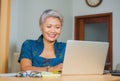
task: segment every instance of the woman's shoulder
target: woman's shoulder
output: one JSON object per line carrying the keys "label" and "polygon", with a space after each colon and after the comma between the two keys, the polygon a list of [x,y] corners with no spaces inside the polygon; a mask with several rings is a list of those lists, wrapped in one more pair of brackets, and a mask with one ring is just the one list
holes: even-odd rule
{"label": "woman's shoulder", "polygon": [[57,44],[62,45],[66,45],[66,42],[57,42]]}
{"label": "woman's shoulder", "polygon": [[32,45],[37,43],[37,40],[32,40],[28,39],[24,41],[23,44],[24,45]]}
{"label": "woman's shoulder", "polygon": [[64,42],[57,42],[57,46],[61,47],[63,47],[61,48],[66,47],[66,43]]}
{"label": "woman's shoulder", "polygon": [[22,43],[36,43],[38,41],[34,40],[26,39],[28,40],[26,40]]}

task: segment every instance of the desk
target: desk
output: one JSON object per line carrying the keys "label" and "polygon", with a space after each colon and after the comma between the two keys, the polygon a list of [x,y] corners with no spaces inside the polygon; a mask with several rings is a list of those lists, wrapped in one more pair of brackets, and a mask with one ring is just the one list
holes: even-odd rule
{"label": "desk", "polygon": [[120,77],[118,76],[104,75],[76,75],[78,76],[72,75],[74,76],[60,76],[54,77],[56,76],[50,77],[36,78],[32,78],[28,77],[24,78],[25,77],[0,77],[0,81],[120,81]]}

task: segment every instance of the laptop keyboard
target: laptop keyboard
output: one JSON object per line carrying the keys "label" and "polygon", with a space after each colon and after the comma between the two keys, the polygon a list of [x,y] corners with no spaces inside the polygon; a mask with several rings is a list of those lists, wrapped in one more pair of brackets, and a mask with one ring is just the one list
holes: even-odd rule
{"label": "laptop keyboard", "polygon": [[120,70],[114,70],[110,73],[114,76],[120,76]]}

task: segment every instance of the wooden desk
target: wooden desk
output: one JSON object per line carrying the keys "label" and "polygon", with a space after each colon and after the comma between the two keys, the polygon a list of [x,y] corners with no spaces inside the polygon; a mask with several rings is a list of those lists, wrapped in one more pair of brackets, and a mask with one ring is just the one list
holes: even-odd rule
{"label": "wooden desk", "polygon": [[104,75],[86,75],[88,76],[84,75],[79,75],[77,76],[62,76],[54,77],[56,76],[50,77],[36,78],[25,77],[27,78],[20,77],[0,77],[0,81],[120,81],[120,77],[118,76]]}

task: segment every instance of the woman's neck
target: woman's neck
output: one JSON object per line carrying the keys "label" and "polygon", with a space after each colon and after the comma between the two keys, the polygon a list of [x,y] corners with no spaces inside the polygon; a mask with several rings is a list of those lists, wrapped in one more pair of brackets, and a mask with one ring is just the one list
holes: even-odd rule
{"label": "woman's neck", "polygon": [[44,46],[44,48],[50,49],[54,47],[54,41],[50,42],[52,41],[47,41],[47,40],[43,38]]}
{"label": "woman's neck", "polygon": [[56,56],[54,52],[54,42],[50,42],[45,40],[46,39],[43,39],[44,45],[44,49],[41,55],[39,55],[45,58],[56,58]]}

